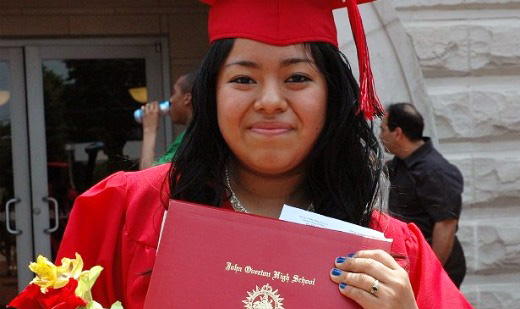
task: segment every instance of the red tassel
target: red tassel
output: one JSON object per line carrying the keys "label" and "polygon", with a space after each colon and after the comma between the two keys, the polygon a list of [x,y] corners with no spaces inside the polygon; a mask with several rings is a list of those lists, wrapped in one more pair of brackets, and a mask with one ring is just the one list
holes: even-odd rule
{"label": "red tassel", "polygon": [[366,120],[373,120],[374,116],[382,117],[384,114],[384,110],[376,93],[374,80],[370,64],[370,58],[363,25],[360,12],[356,0],[347,0],[346,3],[353,35],[357,50],[360,78],[359,76],[360,90],[360,102],[358,112],[362,112]]}

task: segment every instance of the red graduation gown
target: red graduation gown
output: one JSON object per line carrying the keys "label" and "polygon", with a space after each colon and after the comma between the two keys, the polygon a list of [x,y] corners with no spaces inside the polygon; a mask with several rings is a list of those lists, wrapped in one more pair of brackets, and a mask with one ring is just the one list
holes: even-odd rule
{"label": "red graduation gown", "polygon": [[[126,309],[141,309],[143,305],[150,279],[149,272],[153,269],[164,209],[168,201],[169,191],[166,181],[169,164],[165,164],[139,172],[119,172],[102,181],[76,199],[58,254],[57,263],[64,257],[73,258],[75,251],[82,255],[87,270],[96,264],[105,268],[93,288],[93,297],[107,309],[116,299],[121,301]],[[435,255],[417,227],[412,224],[407,224],[385,215],[375,214],[372,227],[385,233],[386,238],[393,238],[392,252],[407,256],[401,263],[408,271],[411,282],[419,308],[472,308],[447,275]],[[331,268],[335,258],[331,256]]]}

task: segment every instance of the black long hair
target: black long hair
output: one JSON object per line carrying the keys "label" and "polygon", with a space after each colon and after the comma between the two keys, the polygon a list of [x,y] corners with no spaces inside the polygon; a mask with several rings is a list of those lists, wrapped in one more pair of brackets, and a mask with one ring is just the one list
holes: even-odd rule
{"label": "black long hair", "polygon": [[[328,88],[328,101],[325,125],[307,159],[305,178],[303,182],[303,188],[313,202],[318,213],[365,226],[369,225],[379,187],[379,180],[382,167],[381,150],[372,129],[372,125],[365,120],[362,113],[358,113],[358,97],[359,89],[346,58],[337,48],[327,43],[307,43],[302,46],[311,55],[320,71],[325,76]],[[177,199],[219,207],[222,200],[229,198],[224,181],[225,166],[232,155],[218,128],[216,100],[216,83],[219,70],[233,47],[234,39],[224,39],[213,43],[200,68],[192,92],[193,118],[186,131],[184,139],[173,159],[173,163],[169,173],[170,198]]]}

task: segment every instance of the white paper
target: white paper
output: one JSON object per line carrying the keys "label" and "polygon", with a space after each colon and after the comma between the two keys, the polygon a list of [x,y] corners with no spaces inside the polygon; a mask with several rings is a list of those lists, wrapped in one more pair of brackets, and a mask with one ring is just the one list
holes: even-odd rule
{"label": "white paper", "polygon": [[162,233],[164,228],[165,223],[168,212],[168,210],[165,210],[164,214],[163,215],[160,231],[158,243],[156,251],[157,252],[159,248],[159,246],[161,242]]}
{"label": "white paper", "polygon": [[297,208],[288,205],[284,205],[279,219],[285,221],[318,227],[333,230],[354,234],[366,237],[388,241],[392,241],[393,240],[385,238],[383,233],[375,230],[339,220]]}

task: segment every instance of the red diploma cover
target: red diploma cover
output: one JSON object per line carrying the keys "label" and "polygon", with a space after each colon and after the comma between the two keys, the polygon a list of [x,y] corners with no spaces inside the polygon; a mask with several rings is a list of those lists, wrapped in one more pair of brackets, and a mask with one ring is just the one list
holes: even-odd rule
{"label": "red diploma cover", "polygon": [[271,308],[275,309],[330,308],[360,308],[356,303],[340,294],[337,285],[330,280],[329,274],[334,265],[335,258],[364,249],[382,249],[389,252],[391,242],[252,215],[178,201],[171,201],[162,233],[158,252],[145,302],[145,309],[170,308],[194,309],[221,308]]}

